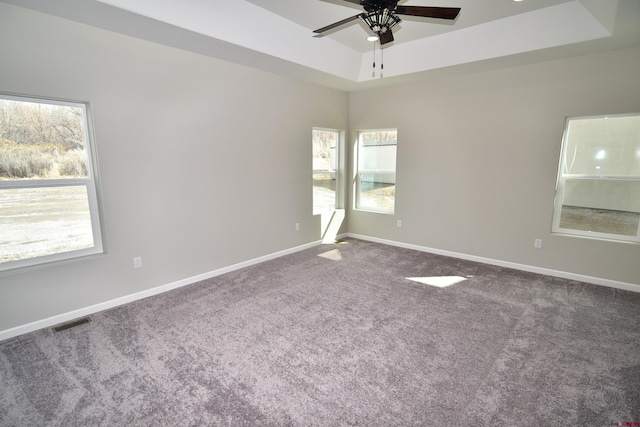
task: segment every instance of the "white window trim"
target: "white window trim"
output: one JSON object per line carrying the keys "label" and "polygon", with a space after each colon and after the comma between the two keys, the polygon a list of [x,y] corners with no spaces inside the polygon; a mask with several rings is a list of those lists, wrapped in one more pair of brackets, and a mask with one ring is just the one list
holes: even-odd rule
{"label": "white window trim", "polygon": [[56,262],[66,261],[88,256],[104,253],[105,249],[103,237],[103,229],[99,191],[98,167],[90,106],[88,102],[75,101],[0,93],[3,99],[26,102],[31,102],[80,108],[83,114],[84,124],[83,128],[87,154],[87,178],[48,179],[32,180],[0,180],[0,189],[40,188],[68,186],[82,186],[86,187],[90,215],[93,241],[93,247],[69,251],[36,257],[0,263],[0,274],[28,268],[34,268]]}

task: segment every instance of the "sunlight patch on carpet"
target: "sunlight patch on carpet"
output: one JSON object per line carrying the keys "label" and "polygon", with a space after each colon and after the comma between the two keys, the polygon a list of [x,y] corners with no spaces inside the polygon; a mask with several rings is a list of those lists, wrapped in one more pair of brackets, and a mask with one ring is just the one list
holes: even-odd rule
{"label": "sunlight patch on carpet", "polygon": [[341,252],[337,249],[335,249],[319,254],[318,256],[328,259],[336,261],[338,261],[342,260],[342,256]]}
{"label": "sunlight patch on carpet", "polygon": [[406,278],[406,279],[420,283],[441,288],[444,288],[461,282],[467,280],[467,278],[459,276],[433,276],[431,277],[410,277]]}

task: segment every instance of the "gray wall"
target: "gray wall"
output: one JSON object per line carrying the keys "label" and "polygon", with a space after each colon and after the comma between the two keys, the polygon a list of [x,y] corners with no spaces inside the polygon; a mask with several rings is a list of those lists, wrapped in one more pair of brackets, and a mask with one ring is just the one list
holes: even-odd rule
{"label": "gray wall", "polygon": [[[396,207],[394,216],[350,210],[347,215],[350,232],[424,247],[640,285],[640,244],[618,243],[550,234],[556,177],[565,116],[640,112],[640,49],[636,48],[515,67],[350,94],[350,130],[398,127]],[[535,238],[543,239],[542,249],[534,249]],[[398,219],[403,219],[402,229],[395,226]],[[385,109],[379,106],[379,99],[385,99]]]}
{"label": "gray wall", "polygon": [[[90,101],[93,113],[99,163],[108,255],[67,263],[23,273],[0,276],[0,331],[113,299],[319,240],[321,236],[320,216],[312,216],[311,131],[313,126],[340,129],[347,129],[348,94],[124,36],[0,3],[0,91]],[[144,268],[133,270],[132,257],[142,256]],[[295,222],[300,223],[300,231],[295,232]]]}

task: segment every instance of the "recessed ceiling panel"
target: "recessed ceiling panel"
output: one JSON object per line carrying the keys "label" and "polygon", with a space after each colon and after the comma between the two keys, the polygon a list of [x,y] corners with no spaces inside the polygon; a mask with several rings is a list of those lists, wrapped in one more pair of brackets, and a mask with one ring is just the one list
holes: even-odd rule
{"label": "recessed ceiling panel", "polygon": [[[400,44],[478,25],[520,14],[572,1],[573,0],[531,0],[519,2],[508,0],[403,0],[398,4],[416,6],[461,7],[459,18],[453,21],[406,16],[402,16],[402,23],[394,29],[395,40],[394,45]],[[258,6],[312,31],[362,12],[363,8],[356,4],[342,0],[246,0]],[[323,37],[328,37],[361,52],[371,51],[371,43],[366,40],[368,33],[367,27],[358,20],[332,31]]]}
{"label": "recessed ceiling panel", "polygon": [[[142,25],[133,32],[140,37],[190,50],[189,40],[197,41],[193,51],[233,61],[240,57],[241,63],[294,76],[351,87],[380,78],[380,73],[372,73],[373,43],[366,41],[369,29],[357,19],[320,37],[312,31],[362,12],[361,6],[346,0],[180,0],[69,0],[53,6],[50,0],[0,0],[51,13],[90,24],[96,22],[95,11],[119,10],[131,25],[138,16]],[[586,54],[592,45],[594,50],[612,46],[628,47],[640,44],[640,2],[636,0],[527,0],[516,2],[509,0],[400,0],[399,5],[411,6],[461,7],[461,12],[454,21],[402,16],[402,23],[393,29],[395,41],[384,45],[384,77],[408,76],[425,71],[507,57],[522,58],[522,54],[544,51],[558,53],[557,47]],[[100,21],[100,27],[131,34],[116,22],[108,23],[106,18]],[[599,43],[586,43],[594,40],[603,40]]]}

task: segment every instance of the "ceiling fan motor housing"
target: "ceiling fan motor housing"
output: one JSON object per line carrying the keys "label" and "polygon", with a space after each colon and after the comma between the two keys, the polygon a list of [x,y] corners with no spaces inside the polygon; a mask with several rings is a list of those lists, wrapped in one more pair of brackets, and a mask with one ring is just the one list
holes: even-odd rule
{"label": "ceiling fan motor housing", "polygon": [[382,33],[385,33],[391,30],[391,28],[400,23],[401,19],[395,15],[388,9],[382,9],[384,10],[373,11],[368,13],[361,18],[373,32],[379,35]]}
{"label": "ceiling fan motor housing", "polygon": [[397,6],[398,1],[390,0],[392,1],[384,0],[362,0],[360,3],[363,7],[366,12],[374,12],[384,10],[382,9],[387,9],[393,12]]}

